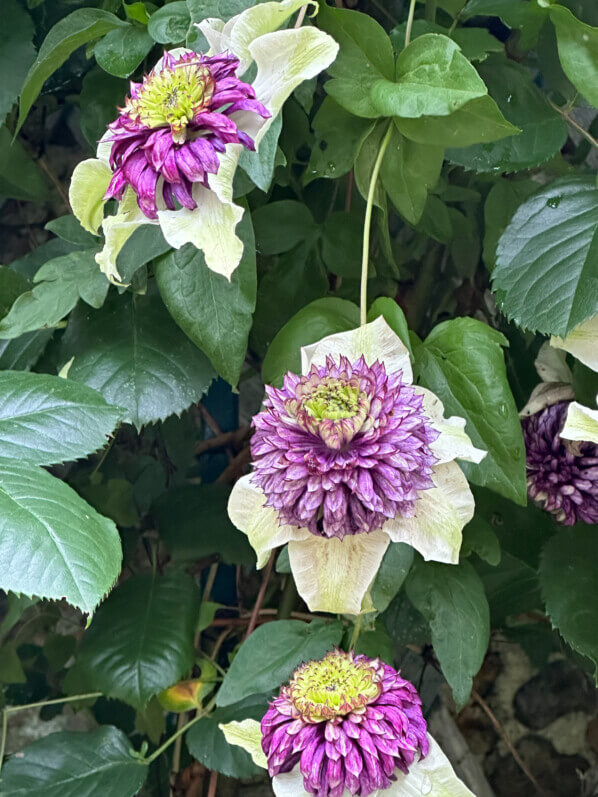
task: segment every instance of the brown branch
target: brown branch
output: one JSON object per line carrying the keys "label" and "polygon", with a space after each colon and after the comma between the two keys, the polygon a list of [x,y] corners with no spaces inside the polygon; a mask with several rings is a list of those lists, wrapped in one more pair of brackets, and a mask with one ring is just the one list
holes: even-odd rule
{"label": "brown branch", "polygon": [[220,475],[217,480],[220,483],[228,483],[236,480],[241,474],[244,466],[251,461],[251,452],[249,446],[247,446],[234,458]]}
{"label": "brown branch", "polygon": [[218,772],[212,770],[210,774],[208,793],[207,797],[215,797],[217,789],[218,777]]}
{"label": "brown branch", "polygon": [[247,435],[249,431],[249,426],[244,426],[235,430],[227,432],[222,432],[209,439],[200,441],[196,444],[194,452],[197,457],[204,453],[212,450],[231,445],[235,447],[241,443]]}
{"label": "brown branch", "polygon": [[267,587],[273,568],[276,555],[276,549],[273,549],[267,564],[265,568],[257,598],[250,619],[244,638],[247,639],[256,627],[260,611],[265,595]]}
{"label": "brown branch", "polygon": [[72,213],[68,195],[58,178],[49,165],[44,155],[43,155],[38,159],[38,163],[42,169],[46,174],[56,189],[62,200],[69,214]]}

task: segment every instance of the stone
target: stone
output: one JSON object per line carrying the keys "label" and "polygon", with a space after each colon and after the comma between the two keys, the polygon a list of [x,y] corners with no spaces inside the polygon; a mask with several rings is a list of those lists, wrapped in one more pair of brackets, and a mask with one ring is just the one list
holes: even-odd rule
{"label": "stone", "polygon": [[597,694],[589,679],[584,673],[567,662],[561,660],[553,662],[519,688],[514,699],[515,716],[519,721],[530,729],[537,730],[544,728],[558,718],[571,712],[582,711],[591,715],[597,710]]}

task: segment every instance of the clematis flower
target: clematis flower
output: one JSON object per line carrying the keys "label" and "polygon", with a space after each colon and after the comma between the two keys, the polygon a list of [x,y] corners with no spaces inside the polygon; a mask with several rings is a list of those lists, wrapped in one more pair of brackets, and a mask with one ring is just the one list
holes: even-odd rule
{"label": "clematis flower", "polygon": [[[278,30],[307,0],[284,0],[255,5],[229,20],[207,19],[198,24],[211,48],[208,54],[198,54],[183,48],[166,53],[140,84],[134,82],[117,119],[111,125],[99,145],[96,158],[81,162],[74,171],[69,194],[73,210],[83,227],[96,235],[101,225],[106,244],[96,258],[101,269],[112,282],[121,283],[115,260],[125,242],[140,225],[158,223],[167,242],[176,249],[190,243],[203,251],[207,266],[229,279],[241,260],[244,245],[234,231],[243,214],[243,208],[233,203],[233,178],[242,149],[256,150],[287,98],[302,81],[314,77],[334,61],[339,47],[331,37],[313,26]],[[120,201],[116,214],[103,218],[105,200],[112,197]],[[241,79],[255,63],[256,76],[251,84]],[[310,0],[306,3],[317,10],[318,4]]]}
{"label": "clematis flower", "polygon": [[289,558],[297,589],[312,611],[359,613],[373,608],[364,599],[390,541],[409,543],[426,558],[455,564],[458,560],[463,527],[473,517],[474,500],[465,477],[454,458],[480,462],[486,453],[474,447],[464,430],[464,418],[445,418],[442,403],[429,391],[414,385],[408,351],[382,317],[362,328],[330,336],[302,350],[302,376],[288,373],[282,389],[268,387],[263,411],[254,418],[255,433],[251,441],[254,472],[237,481],[227,507],[232,521],[248,537],[257,554],[259,568],[264,566],[272,549],[288,542]]}
{"label": "clematis flower", "polygon": [[251,754],[255,762],[268,770],[276,797],[348,797],[352,795],[386,797],[408,797],[424,794],[434,797],[473,797],[471,792],[455,775],[450,764],[434,740],[429,736],[417,690],[393,668],[380,660],[335,650],[319,661],[310,661],[300,666],[270,705],[260,724],[253,719],[220,725],[229,743],[241,746]]}

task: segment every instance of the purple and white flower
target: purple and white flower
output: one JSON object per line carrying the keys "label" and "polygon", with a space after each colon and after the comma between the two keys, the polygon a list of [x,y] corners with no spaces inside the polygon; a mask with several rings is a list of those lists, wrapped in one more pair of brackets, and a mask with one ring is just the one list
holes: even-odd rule
{"label": "purple and white flower", "polygon": [[454,458],[480,461],[486,453],[474,447],[464,430],[465,422],[462,418],[444,418],[442,403],[429,391],[414,385],[408,351],[382,317],[359,329],[330,336],[302,350],[303,375],[287,374],[282,389],[268,387],[263,410],[254,419],[255,433],[252,440],[253,473],[237,481],[229,502],[229,515],[236,526],[247,534],[258,556],[258,566],[263,567],[272,548],[288,543],[291,567],[299,592],[313,611],[359,613],[372,608],[365,596],[390,541],[410,543],[427,559],[457,563],[463,527],[473,516],[474,502],[468,483]]}
{"label": "purple and white flower", "polygon": [[268,769],[276,797],[347,797],[351,796],[406,797],[423,794],[432,796],[471,797],[471,793],[455,775],[450,764],[436,743],[428,734],[419,696],[415,688],[392,667],[380,660],[337,650],[329,652],[322,660],[308,662],[300,666],[270,705],[259,725],[254,719],[220,725],[229,743],[239,745],[251,753],[256,763]]}

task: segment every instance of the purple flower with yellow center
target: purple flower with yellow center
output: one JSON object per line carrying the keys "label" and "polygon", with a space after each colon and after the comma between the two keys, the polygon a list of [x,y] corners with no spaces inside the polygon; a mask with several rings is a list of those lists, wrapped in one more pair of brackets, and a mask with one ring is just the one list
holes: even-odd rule
{"label": "purple flower with yellow center", "polygon": [[585,441],[572,441],[561,437],[571,404],[567,401],[559,401],[522,420],[526,450],[528,494],[539,505],[554,516],[557,521],[565,525],[572,525],[579,521],[591,524],[598,523],[598,445]]}
{"label": "purple flower with yellow center", "polygon": [[251,753],[256,763],[267,768],[276,797],[339,797],[379,795],[402,797],[425,794],[433,796],[470,797],[471,793],[456,777],[447,759],[428,733],[417,689],[392,667],[380,660],[337,650],[327,653],[323,660],[310,661],[300,666],[270,705],[259,725],[254,719],[220,725],[229,743],[241,745]]}
{"label": "purple flower with yellow center", "polygon": [[112,144],[109,161],[114,173],[104,198],[122,199],[127,186],[133,187],[141,212],[150,219],[157,219],[157,194],[167,209],[175,210],[175,200],[192,211],[198,205],[192,194],[192,185],[197,182],[209,189],[209,175],[219,172],[219,154],[226,152],[226,144],[240,144],[251,150],[255,149],[253,139],[239,128],[235,120],[241,111],[255,113],[265,119],[271,114],[255,97],[254,88],[236,77],[239,62],[237,58],[225,53],[213,56],[206,56],[184,51],[178,58],[167,52],[159,64],[139,83],[131,83],[130,94],[116,121],[109,125],[111,133],[105,140]]}
{"label": "purple flower with yellow center", "polygon": [[252,450],[254,472],[236,482],[229,503],[229,514],[234,524],[248,535],[262,568],[273,548],[288,543],[289,561],[298,590],[311,610],[358,614],[373,608],[366,595],[390,542],[405,542],[416,548],[425,558],[450,563],[458,562],[463,526],[473,517],[473,496],[455,458],[479,461],[486,454],[472,445],[461,418],[444,419],[442,403],[429,391],[414,385],[408,351],[382,317],[356,330],[333,335],[302,350],[303,375],[287,373],[282,388],[268,387],[263,411],[255,417]]}

